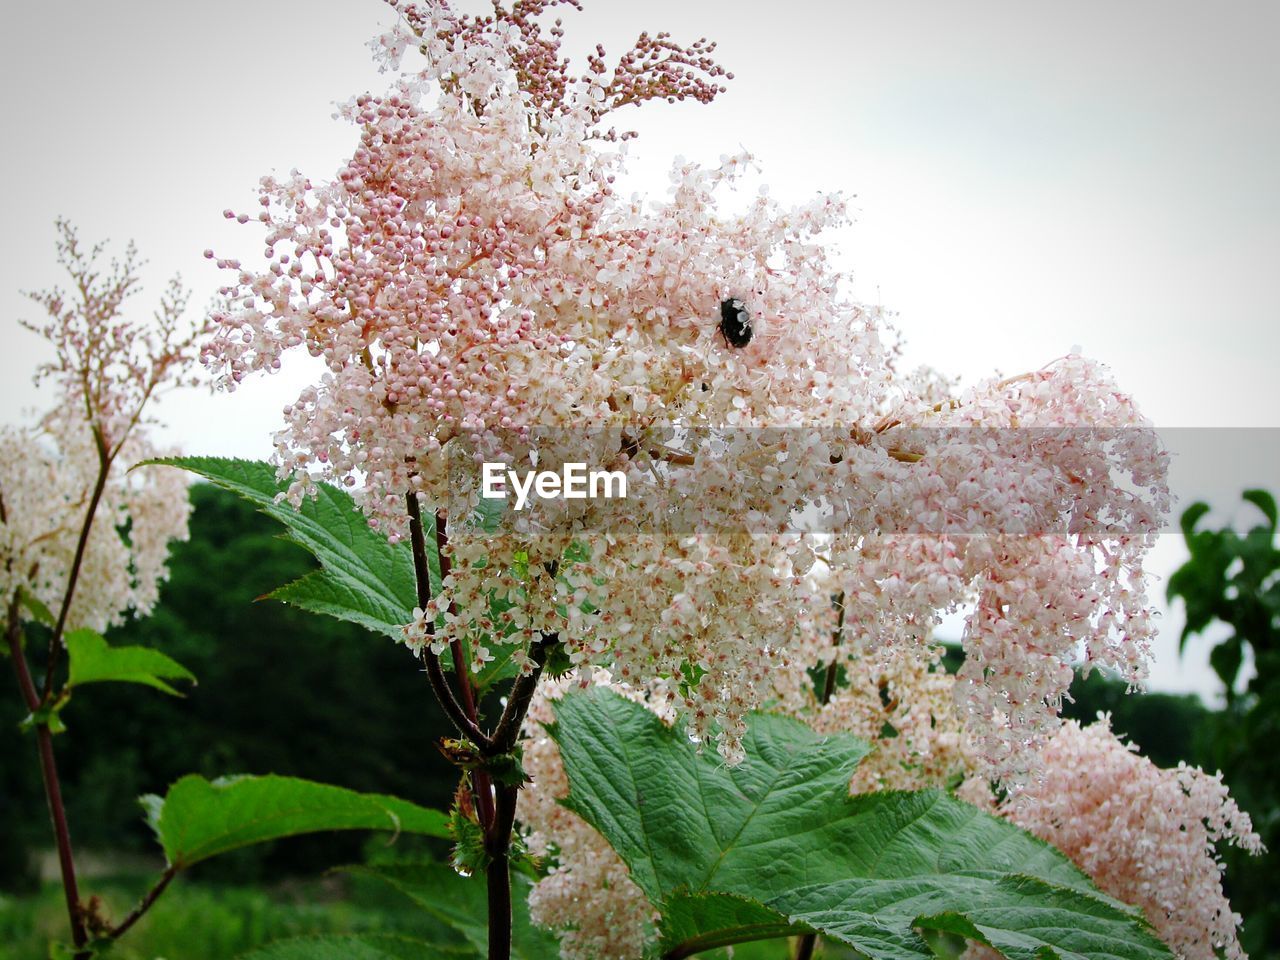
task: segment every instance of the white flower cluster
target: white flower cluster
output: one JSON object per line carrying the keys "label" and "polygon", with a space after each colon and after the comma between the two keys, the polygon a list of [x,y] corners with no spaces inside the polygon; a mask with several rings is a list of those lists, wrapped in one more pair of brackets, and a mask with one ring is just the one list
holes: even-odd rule
{"label": "white flower cluster", "polygon": [[[101,466],[90,428],[82,419],[60,412],[47,418],[40,429],[0,428],[9,455],[0,464],[0,595],[8,611],[21,590],[57,615],[64,596],[89,503]],[[107,479],[87,542],[67,620],[67,628],[89,627],[100,632],[121,622],[128,613],[146,614],[157,601],[171,542],[186,539],[190,506],[184,474],[174,469],[149,468],[126,474],[129,464],[158,455],[136,432],[125,442],[118,464]],[[23,619],[31,619],[30,610],[19,607]]]}
{"label": "white flower cluster", "polygon": [[131,243],[122,259],[102,264],[103,244],[85,248],[71,224],[58,220],[57,260],[72,278],[72,293],[56,288],[28,295],[48,314],[44,324],[22,324],[51,343],[55,357],[37,369],[36,382],[53,382],[58,398],[35,428],[1,427],[7,455],[0,465],[0,594],[6,616],[33,617],[30,606],[19,603],[20,593],[38,601],[57,619],[68,595],[72,596],[63,627],[102,630],[121,621],[129,612],[146,613],[156,604],[171,541],[186,539],[190,508],[185,477],[178,470],[149,468],[131,474],[128,469],[139,461],[163,455],[147,438],[145,407],[160,391],[191,382],[196,341],[209,329],[203,321],[189,327],[183,320],[188,295],[175,278],[166,289],[149,324],[125,317],[125,303],[138,291],[140,259]]}

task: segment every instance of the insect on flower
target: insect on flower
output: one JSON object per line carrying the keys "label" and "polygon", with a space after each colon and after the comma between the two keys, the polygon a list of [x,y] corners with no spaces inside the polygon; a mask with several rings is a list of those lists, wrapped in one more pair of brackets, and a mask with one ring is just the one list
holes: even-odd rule
{"label": "insect on flower", "polygon": [[749,345],[753,335],[751,316],[743,302],[735,297],[723,301],[721,305],[721,317],[719,329],[728,345],[738,349]]}

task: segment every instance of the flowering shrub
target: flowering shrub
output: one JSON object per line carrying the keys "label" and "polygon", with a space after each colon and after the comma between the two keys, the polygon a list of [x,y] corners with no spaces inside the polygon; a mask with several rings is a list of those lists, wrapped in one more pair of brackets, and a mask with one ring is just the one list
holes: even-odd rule
{"label": "flowering shrub", "polygon": [[[103,245],[84,249],[71,225],[59,221],[58,259],[73,281],[74,294],[55,289],[30,295],[49,315],[45,325],[26,325],[51,343],[55,357],[37,371],[37,382],[52,382],[58,399],[34,428],[2,428],[11,453],[0,465],[0,592],[6,648],[28,716],[23,724],[36,740],[68,915],[71,948],[51,944],[51,955],[85,960],[105,950],[138,921],[181,870],[225,850],[305,831],[363,828],[443,835],[444,816],[392,798],[372,797],[287,777],[240,777],[211,783],[198,775],[182,778],[165,797],[143,797],[149,822],[166,854],[167,867],[135,909],[119,919],[109,917],[97,897],[82,898],[52,737],[65,731],[60,712],[82,688],[101,682],[137,683],[176,696],[175,683],[195,680],[188,670],[157,649],[113,646],[99,633],[131,614],[144,615],[156,604],[170,542],[186,538],[189,509],[186,481],[180,473],[151,466],[129,469],[159,452],[147,438],[146,406],[160,391],[191,382],[197,341],[208,333],[207,323],[183,324],[186,294],[174,280],[149,325],[126,317],[125,303],[138,289],[140,263],[132,245],[121,260],[102,265]],[[47,652],[33,657],[28,648],[28,625],[47,634]]]}
{"label": "flowering shrub", "polygon": [[[1072,353],[1035,371],[955,392],[932,371],[902,372],[881,312],[852,300],[823,239],[846,215],[839,196],[787,208],[763,194],[735,210],[724,200],[752,163],[747,154],[673,168],[669,198],[653,204],[619,194],[627,133],[602,125],[621,109],[655,99],[711,101],[724,89],[712,44],[644,34],[612,67],[598,47],[579,76],[561,55],[561,28],[540,23],[554,0],[523,0],[476,18],[440,1],[392,4],[398,23],[373,48],[394,79],[386,94],[355,96],[340,112],[359,129],[358,145],[333,180],[264,177],[257,212],[225,215],[265,230],[261,263],[206,253],[230,274],[200,354],[228,389],[300,349],[323,362],[324,374],[285,409],[275,465],[205,459],[171,460],[256,502],[316,556],[322,568],[272,596],[405,641],[458,734],[439,743],[461,777],[449,818],[407,803],[274,778],[180,781],[148,810],[170,866],[135,914],[118,924],[92,921],[108,941],[120,936],[181,868],[227,848],[307,829],[386,826],[453,839],[455,877],[428,863],[367,868],[416,900],[471,949],[495,959],[546,955],[550,926],[565,957],[680,957],[757,938],[797,936],[802,957],[820,935],[885,960],[975,944],[1012,958],[1197,956],[1206,943],[1234,952],[1233,918],[1219,897],[1199,900],[1216,876],[1211,841],[1228,836],[1255,846],[1248,824],[1202,773],[1160,773],[1102,747],[1099,774],[1075,804],[1073,728],[1057,721],[1077,656],[1143,684],[1153,629],[1142,562],[1168,508],[1165,455],[1148,423],[1100,365]],[[628,495],[615,500],[542,499],[525,512],[482,496],[481,462],[558,471],[583,461],[624,476]],[[147,382],[146,350],[108,328],[96,339],[58,341],[108,382]],[[1112,801],[1159,789],[1169,822],[1106,823],[1106,856],[1078,841],[1091,798]],[[1154,890],[1144,849],[1172,825],[1186,829],[1181,896]],[[102,458],[119,454],[141,406],[103,401],[91,434]],[[954,675],[941,670],[932,628],[965,607],[964,663]],[[138,592],[96,611],[101,625],[152,598]],[[68,892],[75,945],[86,956],[85,908]],[[400,949],[354,937],[342,948],[402,957]],[[47,743],[50,690],[31,703]],[[485,873],[484,909],[478,914],[470,873]],[[156,570],[140,545],[132,569]]]}

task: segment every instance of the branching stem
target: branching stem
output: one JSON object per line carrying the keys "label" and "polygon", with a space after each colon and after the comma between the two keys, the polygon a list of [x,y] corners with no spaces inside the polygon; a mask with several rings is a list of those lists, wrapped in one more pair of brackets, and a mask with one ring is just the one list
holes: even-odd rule
{"label": "branching stem", "polygon": [[[428,675],[439,702],[460,733],[486,758],[508,754],[515,748],[536,687],[552,647],[559,642],[558,634],[544,634],[530,646],[529,657],[533,667],[515,679],[498,723],[491,736],[480,730],[475,694],[470,681],[467,652],[460,637],[451,637],[449,641],[463,703],[459,704],[428,641],[424,651]],[[509,960],[511,954],[512,922],[510,852],[520,786],[494,782],[487,771],[477,769],[472,776],[478,814],[484,833],[484,846],[489,860],[486,872],[488,903],[489,960]],[[432,598],[429,562],[417,493],[410,491],[406,498],[419,607],[427,612]],[[435,527],[442,577],[450,575],[445,517],[437,513]],[[429,642],[435,636],[434,618],[427,613],[424,619]]]}
{"label": "branching stem", "polygon": [[143,897],[135,907],[121,922],[110,930],[109,939],[113,940],[117,939],[130,929],[151,907],[178,873],[178,868],[172,865],[168,865],[157,881]]}
{"label": "branching stem", "polygon": [[[54,832],[60,870],[71,931],[73,944],[78,950],[87,943],[87,934],[80,902],[73,852],[52,742],[52,734],[46,721],[35,720],[34,727],[40,760],[41,774]],[[15,596],[7,612],[6,637],[23,699],[34,716],[41,708],[41,700],[31,676],[21,641],[22,626],[18,610],[18,600]],[[84,960],[89,954],[77,952],[76,960]]]}
{"label": "branching stem", "polygon": [[[479,715],[469,667],[470,660],[464,637],[455,631],[450,637],[450,647],[462,697],[462,707],[469,720],[479,729]],[[483,770],[475,770],[472,775],[473,787],[480,824],[486,830],[491,829],[494,821],[493,787],[489,774]],[[442,511],[437,511],[435,518],[435,534],[442,582],[450,574],[451,562],[447,550],[448,543],[446,517]],[[450,603],[450,612],[456,617],[456,606]]]}
{"label": "branching stem", "polygon": [[[479,727],[464,711],[457,701],[444,675],[438,656],[430,647],[435,631],[434,618],[427,614],[425,618],[428,641],[423,650],[429,681],[442,708],[461,734],[488,755],[491,751],[492,743]],[[431,582],[420,509],[416,492],[406,494],[407,511],[410,521],[410,539],[415,571],[419,607],[426,613],[431,604]]]}

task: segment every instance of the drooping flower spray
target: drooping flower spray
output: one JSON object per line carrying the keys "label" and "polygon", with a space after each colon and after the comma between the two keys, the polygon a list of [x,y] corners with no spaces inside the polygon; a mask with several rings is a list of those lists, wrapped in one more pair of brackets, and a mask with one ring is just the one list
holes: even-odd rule
{"label": "drooping flower spray", "polygon": [[[713,61],[714,46],[645,33],[612,67],[599,47],[576,75],[561,52],[561,25],[543,26],[549,0],[496,4],[489,16],[462,15],[443,2],[393,4],[398,22],[373,48],[395,78],[386,94],[357,96],[342,107],[360,142],[332,180],[264,177],[256,214],[226,212],[265,231],[262,264],[207,253],[232,275],[204,357],[230,388],[255,371],[274,371],[291,349],[322,360],[324,374],[285,409],[275,448],[295,501],[319,478],[351,488],[372,526],[413,544],[420,606],[404,634],[458,732],[489,866],[492,957],[505,957],[510,935],[507,860],[520,780],[493,780],[511,761],[542,671],[553,660],[586,684],[596,669],[639,689],[662,684],[675,723],[737,763],[748,712],[772,701],[799,711],[809,696],[806,669],[877,658],[914,677],[936,656],[927,639],[942,614],[972,603],[955,701],[977,769],[1015,785],[1030,776],[1037,750],[1052,733],[1077,649],[1141,685],[1152,631],[1141,562],[1168,506],[1164,454],[1149,425],[1101,367],[1072,353],[1020,377],[993,379],[957,395],[935,376],[899,372],[882,313],[849,297],[847,276],[830,261],[822,234],[846,219],[843,199],[825,194],[793,209],[762,195],[732,210],[723,199],[752,164],[749,155],[726,156],[718,166],[676,165],[667,198],[651,203],[619,192],[627,134],[606,126],[624,108],[654,100],[712,102],[729,75]],[[485,511],[480,462],[553,469],[578,461],[625,474],[631,492],[623,501],[544,501],[528,513]],[[506,659],[519,668],[499,718],[486,725],[471,676]],[[430,558],[438,551],[442,580],[433,591]]]}

